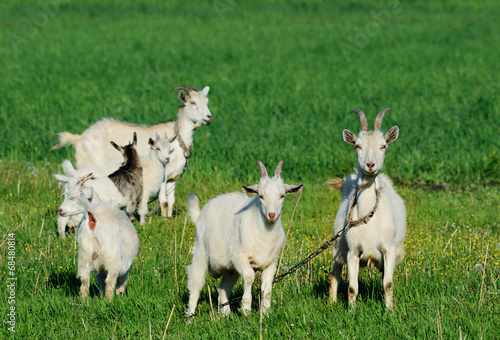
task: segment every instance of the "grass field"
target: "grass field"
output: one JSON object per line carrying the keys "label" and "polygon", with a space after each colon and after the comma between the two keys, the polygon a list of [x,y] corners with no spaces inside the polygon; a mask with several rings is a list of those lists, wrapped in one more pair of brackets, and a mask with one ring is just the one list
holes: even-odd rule
{"label": "grass field", "polygon": [[[0,338],[155,338],[164,338],[179,339],[239,338],[292,339],[441,338],[494,339],[500,332],[499,143],[500,6],[494,1],[393,1],[389,2],[291,1],[248,2],[225,0],[191,2],[133,1],[6,1],[0,2],[0,180],[0,321],[9,321],[10,307],[15,307],[15,333],[6,322],[0,329]],[[347,283],[342,284],[339,304],[328,305],[328,272],[332,269],[331,250],[326,251],[307,266],[274,287],[271,315],[260,320],[257,302],[250,317],[241,315],[236,304],[230,317],[220,319],[216,313],[202,313],[187,326],[184,316],[188,295],[185,272],[194,240],[194,225],[186,219],[186,195],[194,191],[204,203],[217,194],[240,190],[240,186],[258,183],[259,173],[256,158],[271,168],[284,159],[283,176],[287,183],[305,185],[284,251],[283,265],[290,267],[331,237],[340,194],[326,190],[324,180],[349,174],[356,167],[355,151],[342,141],[341,130],[359,131],[359,119],[350,110],[362,108],[371,123],[377,111],[390,106],[382,130],[399,125],[400,138],[388,148],[384,169],[405,201],[408,213],[405,261],[395,270],[395,310],[385,312],[380,272],[364,269],[360,275],[360,293],[354,310],[347,307]],[[141,247],[130,273],[125,295],[116,297],[111,305],[100,299],[94,280],[91,289],[94,297],[87,303],[81,301],[76,273],[77,248],[74,236],[60,241],[55,224],[62,194],[51,174],[61,172],[60,162],[75,155],[72,148],[50,151],[58,131],[80,132],[103,116],[146,125],[175,118],[179,101],[170,88],[181,85],[211,88],[209,94],[213,123],[197,130],[188,169],[177,186],[175,218],[166,220],[155,214],[144,228],[137,226]],[[216,301],[216,280],[208,279],[197,310],[205,311]],[[287,229],[298,195],[287,197],[282,219]],[[11,277],[9,268],[9,234],[15,234],[15,272]],[[234,296],[242,296],[241,282],[235,287]]]}

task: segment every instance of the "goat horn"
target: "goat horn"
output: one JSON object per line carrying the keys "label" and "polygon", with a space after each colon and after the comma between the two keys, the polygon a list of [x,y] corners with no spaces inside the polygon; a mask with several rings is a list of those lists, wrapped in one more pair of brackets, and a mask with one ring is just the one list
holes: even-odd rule
{"label": "goat horn", "polygon": [[391,110],[391,108],[388,108],[381,110],[377,115],[375,119],[374,126],[374,131],[380,131],[382,123],[384,116],[387,111]]}
{"label": "goat horn", "polygon": [[191,88],[186,86],[179,86],[174,88],[170,91],[180,90],[179,89],[185,90],[189,93],[194,92],[192,91],[198,92],[200,91],[196,88],[192,87]]}
{"label": "goat horn", "polygon": [[81,186],[87,181],[94,178],[93,173],[90,173],[80,178],[77,183],[78,186]]}
{"label": "goat horn", "polygon": [[368,126],[367,119],[364,113],[360,109],[356,109],[351,111],[351,112],[357,113],[359,117],[361,126],[361,131],[368,131]]}
{"label": "goat horn", "polygon": [[277,165],[274,176],[277,177],[281,177],[281,171],[282,165],[284,161],[283,160]]}
{"label": "goat horn", "polygon": [[264,165],[261,161],[257,160],[257,162],[260,168],[261,172],[261,177],[266,177],[268,176],[267,171]]}

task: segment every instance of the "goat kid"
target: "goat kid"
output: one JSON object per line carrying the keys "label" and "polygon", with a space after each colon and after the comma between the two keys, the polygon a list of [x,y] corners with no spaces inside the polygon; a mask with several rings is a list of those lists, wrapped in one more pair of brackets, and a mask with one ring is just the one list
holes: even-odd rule
{"label": "goat kid", "polygon": [[83,218],[79,224],[78,237],[79,250],[78,255],[78,271],[77,275],[81,280],[81,295],[84,300],[88,297],[90,275],[91,271],[97,273],[96,278],[100,291],[104,293],[108,301],[112,301],[115,288],[117,294],[123,293],[125,288],[130,267],[138,252],[139,246],[139,239],[132,223],[123,211],[107,203],[90,203],[89,200],[93,194],[92,188],[82,185],[88,180],[92,178],[92,174],[88,174],[69,186],[68,190],[65,194],[65,198],[58,211],[59,215],[63,217],[83,214]]}
{"label": "goat kid", "polygon": [[[251,310],[251,289],[255,276],[255,270],[262,270],[262,304],[264,312],[268,312],[271,302],[272,282],[277,269],[277,256],[285,241],[286,236],[282,226],[281,213],[285,195],[301,191],[303,186],[286,185],[281,177],[281,169],[283,161],[279,163],[272,178],[268,176],[266,168],[261,162],[257,161],[261,170],[261,177],[258,185],[241,187],[246,194],[255,194],[257,197],[251,198],[241,193],[231,193],[219,196],[209,201],[200,212],[199,199],[193,194],[188,195],[188,212],[196,227],[196,236],[191,265],[187,267],[188,277],[188,286],[190,293],[187,315],[192,315],[195,311],[200,293],[203,287],[207,270],[213,278],[222,277],[218,290],[220,305],[228,302],[233,288],[241,274],[244,281],[244,291],[241,309],[245,315]],[[220,312],[227,315],[230,311],[230,306],[224,306]]]}

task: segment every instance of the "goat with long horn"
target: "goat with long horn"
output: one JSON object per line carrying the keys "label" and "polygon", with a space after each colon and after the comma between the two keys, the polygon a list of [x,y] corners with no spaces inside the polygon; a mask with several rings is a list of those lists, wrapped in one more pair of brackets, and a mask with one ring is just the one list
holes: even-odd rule
{"label": "goat with long horn", "polygon": [[358,172],[347,176],[341,180],[337,179],[327,182],[333,190],[342,187],[342,200],[334,224],[334,234],[338,233],[347,225],[352,226],[336,241],[333,255],[335,263],[330,278],[330,301],[335,302],[343,268],[347,264],[349,281],[348,298],[351,304],[355,302],[358,291],[358,278],[359,268],[364,266],[376,267],[383,272],[383,283],[385,304],[387,309],[393,308],[393,273],[396,265],[402,261],[404,254],[404,242],[406,231],[406,212],[404,202],[394,189],[388,176],[380,172],[382,168],[386,149],[388,145],[396,140],[399,134],[399,128],[395,125],[384,135],[380,130],[384,114],[391,109],[384,109],[378,113],[374,126],[374,131],[368,131],[366,118],[362,110],[353,110],[359,115],[361,124],[361,131],[358,136],[348,130],[343,131],[344,140],[356,148],[358,164]]}

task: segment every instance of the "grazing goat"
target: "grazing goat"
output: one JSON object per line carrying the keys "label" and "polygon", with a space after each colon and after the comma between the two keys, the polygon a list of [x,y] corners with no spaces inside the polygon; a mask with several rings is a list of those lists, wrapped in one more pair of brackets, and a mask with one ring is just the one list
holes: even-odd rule
{"label": "grazing goat", "polygon": [[[145,222],[145,217],[148,212],[147,204],[150,197],[158,193],[164,180],[165,172],[165,166],[170,162],[171,156],[171,143],[177,138],[175,136],[169,139],[166,134],[161,139],[156,132],[154,140],[150,138],[148,142],[150,149],[149,153],[145,156],[140,157],[142,167],[143,179],[143,189],[138,208],[138,212],[140,217],[140,223],[142,226]],[[62,163],[65,175],[73,177],[79,177],[91,172],[97,177],[107,176],[117,170],[121,164],[108,164],[101,166],[91,166],[76,170],[68,159]]]}
{"label": "grazing goat", "polygon": [[[120,208],[125,207],[125,210],[130,219],[133,219],[133,214],[141,198],[143,187],[143,179],[141,161],[135,147],[137,143],[137,137],[134,132],[133,142],[123,147],[118,146],[115,142],[110,142],[114,147],[122,153],[125,163],[114,172],[107,176],[88,180],[86,186],[92,187],[103,202],[108,202]],[[53,174],[60,184],[67,185],[75,181],[79,178]]]}
{"label": "grazing goat", "polygon": [[92,174],[88,174],[69,186],[68,190],[65,194],[65,198],[58,211],[59,215],[63,217],[83,214],[83,219],[79,225],[78,236],[79,251],[78,256],[78,276],[81,280],[81,295],[83,299],[87,299],[89,288],[90,272],[97,273],[96,280],[101,292],[105,293],[106,298],[111,302],[113,298],[115,287],[117,294],[123,293],[130,267],[138,252],[139,246],[139,239],[136,231],[132,223],[123,211],[107,203],[90,203],[89,199],[92,195],[92,188],[82,186],[86,181],[92,178]]}
{"label": "grazing goat", "polygon": [[[92,125],[80,135],[72,134],[68,132],[58,133],[59,143],[51,149],[57,149],[71,144],[75,145],[75,156],[77,168],[81,168],[93,165],[100,165],[124,161],[113,150],[109,145],[110,140],[120,144],[125,143],[132,132],[137,132],[139,144],[138,151],[140,155],[145,155],[148,151],[146,144],[149,138],[154,138],[155,133],[166,134],[170,136],[178,135],[177,142],[172,145],[173,153],[170,164],[165,169],[165,179],[159,197],[162,217],[171,217],[173,212],[173,206],[175,202],[175,183],[180,179],[186,168],[188,159],[191,153],[195,129],[203,125],[209,125],[213,117],[208,107],[208,97],[209,87],[207,86],[201,90],[183,86],[178,86],[171,91],[180,89],[178,96],[179,100],[183,103],[178,112],[178,118],[176,122],[170,121],[148,126],[132,124],[108,119],[104,119]],[[188,92],[187,96],[184,90]]]}
{"label": "grazing goat", "polygon": [[355,301],[358,291],[358,275],[360,266],[377,267],[383,274],[383,285],[386,308],[390,309],[393,305],[393,273],[396,265],[402,261],[404,254],[404,242],[406,230],[406,214],[404,202],[394,189],[391,180],[381,171],[387,146],[398,138],[399,128],[395,125],[384,135],[380,130],[384,114],[391,109],[386,109],[379,112],[375,119],[374,130],[369,132],[366,116],[361,110],[354,110],[359,116],[361,124],[361,131],[358,136],[348,130],[343,130],[343,138],[345,142],[354,146],[357,150],[358,172],[345,177],[342,184],[342,200],[334,224],[334,234],[338,233],[348,222],[353,226],[337,240],[333,251],[334,267],[330,277],[330,301],[335,302],[337,298],[337,292],[342,272],[343,266],[347,264],[349,281],[348,298],[351,305]]}
{"label": "grazing goat", "polygon": [[[191,265],[187,267],[188,279],[188,286],[190,293],[188,308],[186,313],[191,316],[195,311],[200,293],[203,287],[207,269],[212,277],[217,278],[222,277],[218,290],[220,304],[224,304],[229,300],[232,290],[240,275],[244,281],[244,291],[242,305],[242,310],[245,315],[251,308],[251,289],[254,279],[256,269],[262,270],[262,296],[263,310],[267,313],[270,307],[271,300],[272,282],[277,269],[277,256],[286,239],[281,220],[281,213],[285,195],[302,190],[302,185],[297,186],[284,184],[281,174],[281,169],[283,161],[279,163],[272,178],[268,177],[267,170],[261,162],[257,161],[261,170],[261,177],[258,185],[247,187],[242,187],[247,194],[257,194],[256,198],[251,198],[241,193],[231,193],[219,196],[208,202],[200,213],[199,200],[193,193],[188,196],[188,212],[196,227],[196,236]],[[225,306],[221,309],[223,314],[227,314],[231,311],[229,306]]]}

